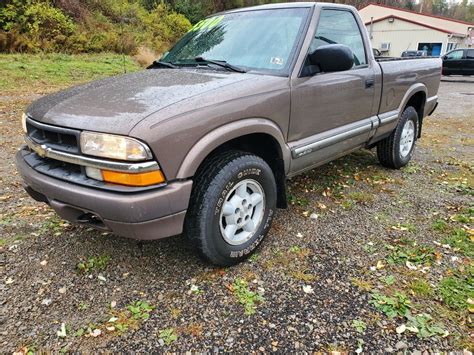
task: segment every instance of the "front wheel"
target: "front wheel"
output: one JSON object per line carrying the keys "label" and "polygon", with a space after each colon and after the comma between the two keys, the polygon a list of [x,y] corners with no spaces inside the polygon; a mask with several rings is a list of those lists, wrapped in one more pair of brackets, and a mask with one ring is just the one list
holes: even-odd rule
{"label": "front wheel", "polygon": [[414,151],[418,128],[418,115],[416,111],[413,107],[409,106],[404,110],[397,126],[390,136],[381,141],[377,145],[377,153],[379,161],[383,166],[394,169],[398,169],[408,164],[412,157]]}
{"label": "front wheel", "polygon": [[201,256],[214,264],[222,266],[229,266],[244,260],[254,252],[268,232],[274,215],[277,195],[275,178],[269,165],[262,158],[244,152],[232,151],[216,155],[207,161],[200,169],[196,176],[185,226],[185,232],[197,249]]}

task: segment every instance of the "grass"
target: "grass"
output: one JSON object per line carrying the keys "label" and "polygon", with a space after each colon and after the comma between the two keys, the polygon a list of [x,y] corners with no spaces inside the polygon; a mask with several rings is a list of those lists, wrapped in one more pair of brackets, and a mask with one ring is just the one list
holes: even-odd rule
{"label": "grass", "polygon": [[57,88],[123,73],[124,71],[124,61],[126,72],[139,70],[141,68],[129,57],[125,57],[125,62],[123,56],[116,54],[97,54],[77,55],[55,54],[40,54],[36,55],[24,54],[0,54],[0,85],[3,93],[9,92],[14,93],[38,90],[42,91],[46,88]]}
{"label": "grass", "polygon": [[452,276],[446,277],[441,280],[438,288],[438,292],[445,304],[455,310],[460,311],[474,310],[474,264],[463,270],[458,270],[454,272]]}
{"label": "grass", "polygon": [[407,262],[417,265],[421,265],[430,264],[435,260],[435,252],[433,248],[425,245],[419,245],[414,241],[407,238],[404,238],[397,241],[397,244],[387,246],[391,251],[387,259],[390,264],[404,264]]}
{"label": "grass", "polygon": [[443,243],[450,245],[454,250],[460,252],[466,256],[471,258],[474,257],[474,242],[469,234],[464,229],[460,228],[455,228],[453,232],[449,236],[443,240]]}
{"label": "grass", "polygon": [[414,296],[418,296],[424,298],[430,297],[434,295],[434,291],[430,284],[424,279],[415,279],[410,283],[409,287]]}

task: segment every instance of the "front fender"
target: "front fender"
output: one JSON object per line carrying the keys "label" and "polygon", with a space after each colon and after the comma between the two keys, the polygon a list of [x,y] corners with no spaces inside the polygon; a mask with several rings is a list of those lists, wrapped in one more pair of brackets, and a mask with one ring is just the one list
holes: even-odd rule
{"label": "front fender", "polygon": [[232,140],[246,135],[258,133],[271,135],[277,141],[281,149],[285,167],[285,174],[289,169],[289,165],[291,157],[291,153],[285,142],[284,136],[279,127],[273,122],[267,119],[259,118],[248,118],[229,123],[219,127],[210,132],[200,139],[190,150],[182,162],[178,171],[177,179],[185,179],[193,176],[204,159],[214,150],[223,144]]}

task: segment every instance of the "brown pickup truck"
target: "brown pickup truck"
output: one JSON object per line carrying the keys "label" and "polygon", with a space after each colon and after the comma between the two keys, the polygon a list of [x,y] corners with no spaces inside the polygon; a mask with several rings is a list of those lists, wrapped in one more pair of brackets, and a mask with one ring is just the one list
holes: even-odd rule
{"label": "brown pickup truck", "polygon": [[167,53],[146,70],[93,82],[41,98],[27,109],[22,119],[26,142],[16,155],[17,167],[25,182],[25,188],[34,199],[48,203],[63,219],[136,239],[156,239],[184,233],[202,256],[214,264],[231,265],[251,255],[269,231],[276,208],[286,208],[286,179],[359,149],[376,147],[381,165],[396,169],[405,166],[412,156],[416,140],[420,137],[424,118],[436,109],[441,72],[441,58],[375,59],[364,25],[353,7],[324,3],[290,3],[241,9],[214,15],[198,23]]}

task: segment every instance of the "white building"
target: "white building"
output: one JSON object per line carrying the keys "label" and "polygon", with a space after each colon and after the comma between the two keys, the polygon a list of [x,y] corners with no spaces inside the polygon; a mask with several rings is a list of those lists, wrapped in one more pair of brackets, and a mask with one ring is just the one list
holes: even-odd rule
{"label": "white building", "polygon": [[427,52],[427,55],[438,56],[456,48],[466,48],[474,45],[474,23],[470,23],[437,16],[429,15],[384,5],[378,4],[370,4],[359,11],[369,33],[373,47],[381,51],[383,55],[390,56],[401,56],[402,52],[408,50],[423,50]]}

